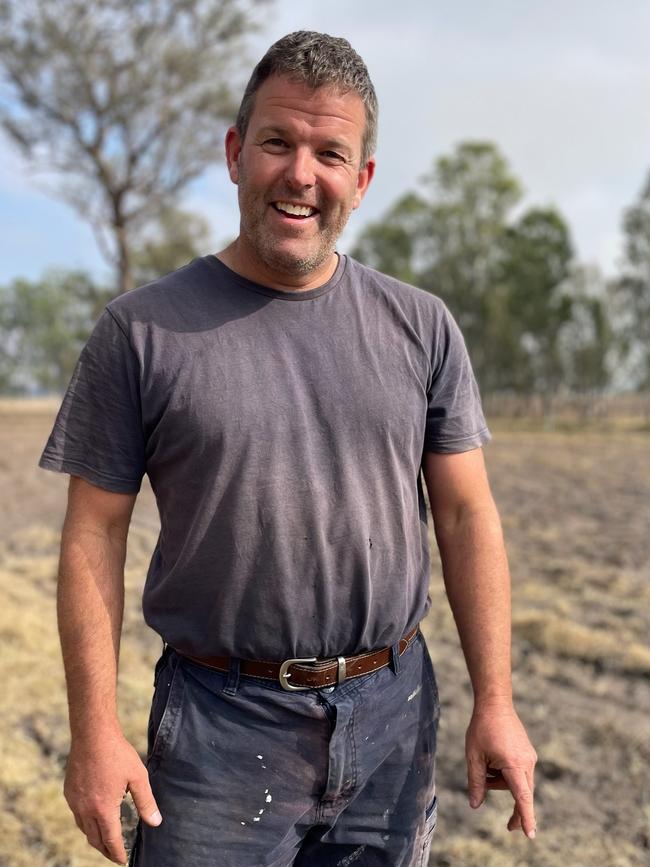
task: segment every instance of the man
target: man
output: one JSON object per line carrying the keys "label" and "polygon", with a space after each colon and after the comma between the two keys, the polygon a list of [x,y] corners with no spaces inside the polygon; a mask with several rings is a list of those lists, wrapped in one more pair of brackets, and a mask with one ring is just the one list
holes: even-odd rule
{"label": "man", "polygon": [[[489,788],[510,788],[516,802],[508,826],[534,837],[533,786],[534,751],[513,708],[510,677],[509,579],[500,526],[485,474],[481,448],[488,436],[464,343],[445,306],[433,296],[372,271],[335,252],[336,240],[373,179],[377,102],[365,65],[345,40],[301,31],[278,41],[256,67],[226,142],[227,165],[240,199],[240,235],[228,248],[110,302],[82,353],[40,465],[72,474],[62,542],[57,610],[69,695],[72,740],[65,785],[65,796],[88,842],[117,864],[125,861],[119,821],[120,799],[130,790],[141,818],[130,863],[142,867],[287,867],[291,865],[425,865],[436,820],[434,757],[439,708],[433,668],[417,625],[430,606],[426,512],[419,470],[426,481],[450,599],[476,697],[466,740],[470,802],[478,807]],[[162,527],[143,591],[144,616],[166,644],[156,667],[146,769],[120,730],[115,704],[126,539],[132,508],[145,471],[157,498]]]}

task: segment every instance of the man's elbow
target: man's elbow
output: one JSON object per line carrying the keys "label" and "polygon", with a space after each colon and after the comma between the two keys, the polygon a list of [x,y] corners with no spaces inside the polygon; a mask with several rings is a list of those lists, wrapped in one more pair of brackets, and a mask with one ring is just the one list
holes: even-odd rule
{"label": "man's elbow", "polygon": [[468,503],[462,502],[448,508],[436,510],[433,514],[434,531],[438,542],[470,537],[478,533],[498,536],[502,536],[502,529],[500,517],[494,500],[490,495],[478,503],[474,502]]}

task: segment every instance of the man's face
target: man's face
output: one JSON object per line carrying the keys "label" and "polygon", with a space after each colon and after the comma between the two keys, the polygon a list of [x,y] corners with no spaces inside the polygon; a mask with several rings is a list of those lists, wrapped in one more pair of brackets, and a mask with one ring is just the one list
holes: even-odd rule
{"label": "man's face", "polygon": [[284,77],[272,76],[257,91],[248,128],[243,142],[234,126],[227,133],[226,149],[230,178],[237,184],[241,219],[239,246],[249,268],[260,282],[296,278],[325,273],[331,265],[337,240],[346,224],[351,211],[359,206],[374,171],[374,160],[360,169],[360,156],[365,123],[365,110],[361,99],[354,93],[340,94],[328,88],[313,89]]}

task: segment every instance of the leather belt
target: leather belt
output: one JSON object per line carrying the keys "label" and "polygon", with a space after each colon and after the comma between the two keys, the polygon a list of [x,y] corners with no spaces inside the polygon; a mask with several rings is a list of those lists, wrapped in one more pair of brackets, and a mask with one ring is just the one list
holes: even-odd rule
{"label": "leather belt", "polygon": [[[389,664],[391,656],[391,647],[354,656],[327,659],[309,658],[289,658],[282,662],[258,661],[241,659],[239,665],[240,674],[272,681],[278,681],[285,690],[292,691],[319,688],[339,685],[345,681],[379,670]],[[226,656],[199,657],[177,651],[182,656],[204,666],[229,673],[231,658]],[[418,625],[399,640],[399,655],[401,656],[410,645],[418,632]]]}

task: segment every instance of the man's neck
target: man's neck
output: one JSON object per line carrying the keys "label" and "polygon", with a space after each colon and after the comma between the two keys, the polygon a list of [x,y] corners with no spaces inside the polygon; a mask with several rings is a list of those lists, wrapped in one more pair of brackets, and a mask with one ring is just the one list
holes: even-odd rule
{"label": "man's neck", "polygon": [[239,238],[225,248],[214,255],[228,268],[243,277],[264,286],[282,291],[293,292],[307,291],[321,286],[328,282],[334,274],[338,265],[339,257],[337,253],[333,252],[330,258],[321,266],[313,271],[306,274],[291,274],[277,272],[265,266],[260,268],[248,257],[244,255],[241,249],[241,242]]}

